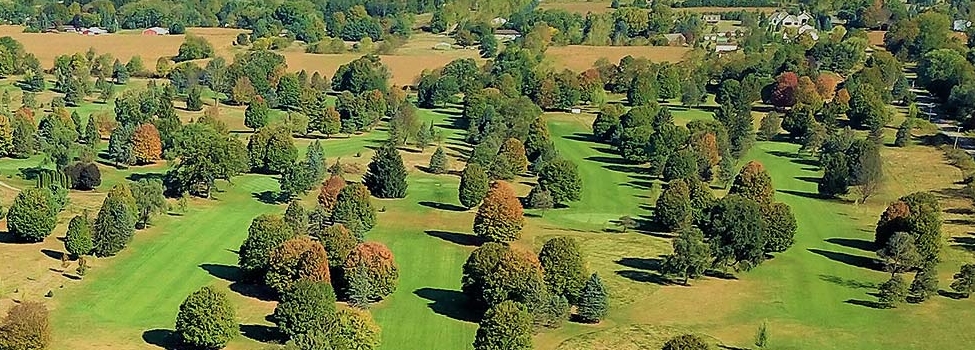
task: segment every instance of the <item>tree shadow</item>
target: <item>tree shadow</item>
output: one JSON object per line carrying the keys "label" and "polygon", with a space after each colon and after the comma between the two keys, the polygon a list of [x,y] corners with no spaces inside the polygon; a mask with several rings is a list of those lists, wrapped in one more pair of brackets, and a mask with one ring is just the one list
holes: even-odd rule
{"label": "tree shadow", "polygon": [[49,249],[41,249],[40,252],[44,254],[46,256],[52,259],[60,261],[62,260],[62,256],[66,253],[59,251],[57,251]]}
{"label": "tree shadow", "polygon": [[151,173],[133,173],[127,176],[126,175],[126,179],[134,182],[137,182],[143,179],[154,180],[163,180],[166,174],[160,173],[149,172]]}
{"label": "tree shadow", "polygon": [[599,142],[599,140],[595,138],[593,134],[581,133],[577,132],[570,135],[566,135],[561,138],[575,141],[592,142]]}
{"label": "tree shadow", "polygon": [[261,192],[252,192],[252,197],[265,204],[275,205],[285,203],[282,199],[280,195],[277,191],[266,190]]}
{"label": "tree shadow", "polygon": [[952,245],[950,246],[957,248],[969,251],[975,252],[975,236],[971,233],[969,233],[969,236],[961,237],[952,237],[950,238]]}
{"label": "tree shadow", "polygon": [[811,183],[817,184],[819,183],[821,179],[817,177],[803,176],[796,176],[795,179],[806,182]]}
{"label": "tree shadow", "polygon": [[260,284],[252,284],[244,282],[235,282],[229,285],[230,290],[241,295],[242,296],[256,299],[262,301],[278,301],[275,292],[267,286],[262,283]]}
{"label": "tree shadow", "polygon": [[866,240],[859,239],[841,238],[831,238],[824,240],[829,243],[851,248],[870,252],[874,252],[878,249],[875,246],[874,242]]}
{"label": "tree shadow", "polygon": [[634,164],[619,157],[595,156],[585,157],[584,160],[602,163],[620,165],[632,165]]}
{"label": "tree shadow", "polygon": [[471,311],[469,305],[469,298],[463,293],[459,291],[425,287],[415,290],[413,293],[419,297],[431,301],[427,305],[431,310],[438,314],[457,320],[467,322],[477,322],[479,319],[478,315]]}
{"label": "tree shadow", "polygon": [[435,230],[426,230],[425,233],[430,236],[438,238],[458,245],[475,247],[480,245],[484,242],[481,238],[474,235],[454,232]]}
{"label": "tree shadow", "polygon": [[858,267],[878,271],[883,271],[881,264],[875,259],[867,257],[838,252],[828,251],[820,249],[810,248],[808,251],[827,258],[831,260]]}
{"label": "tree shadow", "polygon": [[612,164],[608,165],[604,165],[603,168],[613,171],[622,173],[633,174],[638,174],[642,173],[645,168],[640,166],[634,165],[619,165]]}
{"label": "tree shadow", "polygon": [[637,258],[625,257],[616,261],[616,263],[622,266],[635,269],[644,270],[655,271],[659,271],[663,263],[663,258]]}
{"label": "tree shadow", "polygon": [[834,199],[827,196],[822,195],[818,193],[811,192],[807,192],[791,190],[780,189],[775,191],[777,192],[792,195],[805,198],[816,199],[821,200],[825,200],[829,201]]}
{"label": "tree shadow", "polygon": [[974,210],[970,208],[950,208],[945,210],[945,212],[950,214],[965,215],[970,215],[975,214],[975,210]]}
{"label": "tree shadow", "polygon": [[819,276],[820,280],[830,283],[849,288],[854,289],[876,289],[876,284],[868,282],[864,282],[852,279],[846,279],[838,276],[832,275],[820,274]]}
{"label": "tree shadow", "polygon": [[464,212],[469,209],[462,206],[448,203],[441,203],[429,201],[421,201],[417,204],[427,207],[439,210],[453,211],[458,212]]}
{"label": "tree shadow", "polygon": [[633,269],[631,270],[618,270],[614,272],[620,276],[636,282],[648,283],[652,283],[660,285],[669,285],[673,284],[671,280],[659,272],[664,259],[658,258],[633,258],[625,257],[616,261],[617,264]]}
{"label": "tree shadow", "polygon": [[13,234],[8,231],[4,231],[0,232],[0,243],[9,244],[13,244],[20,243]]}
{"label": "tree shadow", "polygon": [[633,270],[618,270],[614,272],[620,276],[636,282],[647,283],[651,283],[663,286],[674,284],[669,279],[658,273],[652,272]]}
{"label": "tree shadow", "polygon": [[258,342],[265,343],[276,343],[282,340],[283,337],[278,328],[266,325],[254,324],[240,324],[239,327],[241,334],[245,337]]}
{"label": "tree shadow", "polygon": [[879,303],[875,301],[865,300],[853,299],[849,299],[844,301],[844,303],[861,306],[876,309],[885,309],[885,307]]}
{"label": "tree shadow", "polygon": [[240,268],[236,266],[220,264],[215,264],[205,263],[198,266],[208,272],[212,276],[230,282],[236,282],[242,280],[243,274]]}
{"label": "tree shadow", "polygon": [[951,299],[958,300],[967,299],[967,298],[964,294],[956,292],[946,290],[942,289],[939,289],[938,292],[939,295]]}
{"label": "tree shadow", "polygon": [[181,342],[178,335],[174,331],[166,329],[155,329],[142,332],[142,339],[148,344],[161,348],[169,350],[177,350],[181,349]]}

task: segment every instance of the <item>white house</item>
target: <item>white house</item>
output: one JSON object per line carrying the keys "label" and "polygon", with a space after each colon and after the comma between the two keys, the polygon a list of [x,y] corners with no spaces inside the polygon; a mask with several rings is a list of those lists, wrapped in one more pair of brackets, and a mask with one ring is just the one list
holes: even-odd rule
{"label": "white house", "polygon": [[807,24],[813,17],[805,12],[798,15],[792,15],[784,11],[780,11],[773,14],[769,19],[770,26],[775,27],[780,26],[797,28]]}

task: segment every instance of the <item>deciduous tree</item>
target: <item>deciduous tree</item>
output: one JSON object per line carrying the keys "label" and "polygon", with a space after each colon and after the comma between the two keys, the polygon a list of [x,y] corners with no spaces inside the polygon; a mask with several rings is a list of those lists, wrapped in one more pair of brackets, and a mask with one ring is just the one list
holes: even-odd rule
{"label": "deciduous tree", "polygon": [[663,266],[665,271],[670,274],[683,278],[683,284],[688,285],[689,279],[701,276],[709,266],[711,261],[710,248],[704,240],[703,234],[698,228],[688,227],[682,231],[678,237],[672,241],[674,253],[666,258]]}
{"label": "deciduous tree", "polygon": [[270,265],[270,253],[278,246],[294,236],[289,227],[279,215],[263,214],[254,218],[248,230],[248,235],[238,250],[239,254],[239,260],[238,264],[242,270],[252,278],[262,278]]}
{"label": "deciduous tree", "polygon": [[715,259],[715,264],[724,264],[748,270],[762,263],[765,259],[765,238],[766,224],[763,220],[759,203],[737,195],[730,195],[721,199],[710,211],[710,219],[702,229],[710,241],[712,253]]}
{"label": "deciduous tree", "polygon": [[559,157],[546,163],[538,172],[539,177],[538,181],[540,186],[551,192],[552,199],[555,203],[562,204],[569,202],[578,201],[581,197],[583,187],[583,183],[578,171],[578,166],[573,162],[564,158]]}
{"label": "deciduous tree", "polygon": [[521,231],[525,223],[522,205],[508,183],[500,181],[491,182],[491,186],[474,219],[473,230],[476,235],[488,241],[497,242],[510,242],[520,238]]}
{"label": "deciduous tree", "polygon": [[56,215],[59,209],[52,206],[51,198],[52,194],[47,188],[28,187],[16,195],[13,203],[7,213],[7,225],[9,232],[20,242],[41,242],[49,235],[56,225]]}
{"label": "deciduous tree", "polygon": [[22,350],[47,349],[52,339],[52,331],[49,319],[49,313],[44,304],[34,301],[25,301],[13,305],[8,311],[6,316],[0,324],[0,348],[12,350]]}
{"label": "deciduous tree", "polygon": [[505,301],[488,310],[482,319],[478,328],[473,345],[475,350],[529,350],[533,348],[532,341],[532,315],[521,305],[512,301]]}
{"label": "deciduous tree", "polygon": [[687,227],[691,224],[692,212],[689,195],[689,188],[687,184],[684,180],[675,180],[670,182],[668,186],[657,200],[654,210],[654,220],[661,228],[669,232],[677,232]]}
{"label": "deciduous tree", "polygon": [[297,236],[282,243],[272,250],[268,258],[268,269],[264,279],[265,283],[280,295],[286,294],[298,281],[303,280],[318,282],[330,283],[331,279],[327,254],[323,245],[317,241],[312,240],[309,236]]}
{"label": "deciduous tree", "polygon": [[772,185],[772,180],[762,163],[755,161],[751,161],[742,168],[731,187],[728,194],[736,194],[763,204],[768,204],[774,201],[774,189]]}
{"label": "deciduous tree", "polygon": [[180,306],[176,321],[175,330],[184,344],[197,348],[206,349],[217,349],[222,348],[239,334],[239,326],[235,310],[229,300],[226,293],[211,286],[206,286],[188,296]]}
{"label": "deciduous tree", "polygon": [[345,261],[343,268],[346,286],[365,286],[365,288],[355,288],[349,291],[350,298],[358,298],[370,301],[382,300],[394,292],[397,288],[399,272],[392,253],[386,246],[378,242],[365,242],[357,245],[349,254]]}
{"label": "deciduous tree", "polygon": [[571,303],[575,303],[581,290],[586,282],[585,264],[578,244],[575,239],[568,237],[556,237],[545,242],[539,254],[539,260],[543,268],[545,281],[552,293],[566,298]]}
{"label": "deciduous tree", "polygon": [[373,206],[370,197],[369,191],[363,184],[357,183],[343,187],[336,198],[336,203],[332,215],[333,222],[343,224],[360,238],[375,226],[376,222],[376,210]]}

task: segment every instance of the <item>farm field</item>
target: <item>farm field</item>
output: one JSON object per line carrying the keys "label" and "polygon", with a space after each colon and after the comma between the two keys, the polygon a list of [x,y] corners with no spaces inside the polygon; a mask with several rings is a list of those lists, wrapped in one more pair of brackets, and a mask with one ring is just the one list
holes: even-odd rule
{"label": "farm field", "polygon": [[[568,1],[548,1],[540,3],[540,8],[545,9],[557,9],[584,14],[589,13],[607,13],[616,10],[611,7],[612,1],[597,0],[593,1],[584,1],[570,0]],[[683,8],[673,7],[674,12],[684,11],[696,13],[716,13],[743,10],[751,12],[758,11],[765,13],[771,13],[778,9],[774,7],[692,7]]]}

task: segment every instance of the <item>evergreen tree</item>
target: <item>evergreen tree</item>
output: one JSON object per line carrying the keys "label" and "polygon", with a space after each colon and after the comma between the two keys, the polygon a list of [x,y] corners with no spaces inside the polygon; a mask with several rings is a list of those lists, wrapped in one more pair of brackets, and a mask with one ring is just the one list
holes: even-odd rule
{"label": "evergreen tree", "polygon": [[476,163],[468,163],[462,174],[459,187],[459,199],[461,204],[467,208],[472,208],[479,205],[487,194],[489,187],[489,179],[487,174],[483,167]]}
{"label": "evergreen tree", "polygon": [[899,304],[904,302],[908,293],[908,286],[907,284],[900,275],[895,275],[889,280],[881,285],[878,292],[878,300],[880,305],[886,308],[894,308]]}
{"label": "evergreen tree", "polygon": [[69,223],[64,244],[66,251],[75,257],[78,257],[90,254],[93,249],[92,230],[90,221],[86,214],[75,216]]}
{"label": "evergreen tree", "polygon": [[963,298],[968,298],[975,290],[975,264],[966,264],[961,266],[960,271],[953,276],[954,278],[950,286],[954,291],[961,294]]}
{"label": "evergreen tree", "polygon": [[521,305],[512,301],[504,301],[487,311],[481,321],[474,340],[473,346],[475,350],[532,350],[532,315]]}
{"label": "evergreen tree", "polygon": [[363,237],[365,233],[372,229],[376,223],[376,211],[371,202],[369,191],[365,186],[359,183],[355,183],[344,187],[338,194],[332,216],[333,222],[344,224],[349,230],[355,233],[357,237]]}
{"label": "evergreen tree", "polygon": [[176,321],[175,331],[179,335],[182,342],[190,346],[201,349],[217,349],[222,348],[239,334],[239,326],[235,311],[226,293],[209,286],[205,286],[187,297],[180,306]]}
{"label": "evergreen tree", "polygon": [[670,339],[663,345],[662,350],[710,350],[711,346],[703,339],[699,336],[692,334],[686,334],[677,336]]}
{"label": "evergreen tree", "polygon": [[581,291],[577,311],[580,321],[588,323],[598,323],[603,319],[608,311],[608,296],[604,286],[597,273],[593,273],[590,277]]}
{"label": "evergreen tree", "polygon": [[199,111],[203,110],[202,89],[197,85],[193,85],[188,91],[186,101],[186,108],[191,111]]}
{"label": "evergreen tree", "polygon": [[134,233],[137,220],[136,214],[137,210],[134,199],[127,187],[117,185],[104,200],[94,223],[94,231],[93,238],[95,255],[100,257],[113,256],[122,250],[130,241]]}
{"label": "evergreen tree", "polygon": [[294,197],[303,195],[313,188],[316,182],[313,176],[311,166],[306,162],[296,162],[284,169],[279,179],[280,196],[285,200],[289,200]]}
{"label": "evergreen tree", "polygon": [[326,156],[320,140],[315,139],[308,148],[306,155],[306,164],[308,167],[312,176],[313,182],[318,183],[322,182],[325,178],[326,170]]}
{"label": "evergreen tree", "polygon": [[910,293],[916,302],[924,302],[932,296],[937,295],[939,283],[937,273],[937,268],[935,264],[928,263],[918,272],[917,272],[910,286]]}
{"label": "evergreen tree", "polygon": [[448,170],[448,160],[445,152],[442,147],[438,147],[431,157],[429,167],[430,171],[435,174],[445,174]]}
{"label": "evergreen tree", "polygon": [[101,135],[98,129],[97,123],[93,115],[90,115],[84,129],[83,138],[83,142],[91,147],[96,148],[101,140]]}
{"label": "evergreen tree", "polygon": [[387,143],[379,149],[368,166],[368,171],[363,178],[363,182],[368,188],[373,195],[379,198],[403,198],[406,196],[407,186],[406,178],[407,172],[402,159],[397,149],[391,143]]}
{"label": "evergreen tree", "polygon": [[899,127],[895,137],[894,145],[898,147],[905,147],[910,144],[911,138],[911,134],[913,127],[914,121],[910,118],[906,118]]}
{"label": "evergreen tree", "polygon": [[52,193],[46,188],[29,187],[18,193],[7,213],[7,226],[9,231],[18,241],[31,243],[43,241],[51,232],[56,224],[56,216],[58,209],[53,206],[51,201]]}
{"label": "evergreen tree", "polygon": [[540,185],[536,185],[531,190],[527,198],[527,206],[532,209],[548,210],[553,208],[555,204],[550,191],[549,191]]}
{"label": "evergreen tree", "polygon": [[309,217],[307,211],[298,200],[294,200],[289,203],[283,218],[286,224],[290,227],[292,232],[296,235],[307,235],[308,233]]}
{"label": "evergreen tree", "polygon": [[492,242],[507,242],[514,241],[520,238],[522,229],[525,223],[522,205],[512,189],[507,183],[500,181],[491,182],[491,187],[478,210],[473,222],[473,230],[476,235]]}

